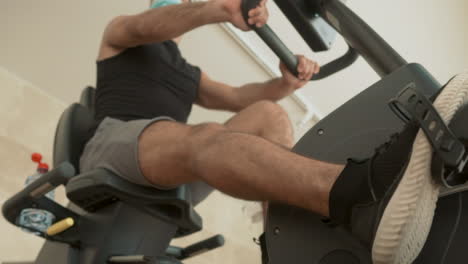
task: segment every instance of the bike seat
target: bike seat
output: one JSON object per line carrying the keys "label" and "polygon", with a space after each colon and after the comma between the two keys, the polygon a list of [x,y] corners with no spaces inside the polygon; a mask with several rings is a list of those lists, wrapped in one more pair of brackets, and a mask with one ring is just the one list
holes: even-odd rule
{"label": "bike seat", "polygon": [[111,204],[119,201],[130,205],[156,217],[175,223],[178,227],[178,236],[185,235],[201,230],[202,226],[202,219],[193,208],[188,186],[183,185],[170,190],[161,190],[132,183],[126,180],[110,171],[101,168],[84,172],[79,172],[79,159],[86,143],[92,136],[91,132],[95,123],[92,109],[94,94],[94,88],[86,87],[82,94],[80,104],[74,103],[63,112],[58,124],[55,137],[53,158],[54,168],[63,163],[69,163],[76,169],[77,175],[70,179],[66,185],[66,193],[68,198],[78,206],[87,211],[95,212]]}

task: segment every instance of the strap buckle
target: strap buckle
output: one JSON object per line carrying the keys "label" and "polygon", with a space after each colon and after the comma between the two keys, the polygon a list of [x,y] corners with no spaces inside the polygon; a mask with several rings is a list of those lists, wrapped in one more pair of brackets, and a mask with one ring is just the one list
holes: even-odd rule
{"label": "strap buckle", "polygon": [[461,173],[465,167],[468,161],[468,156],[464,146],[455,136],[445,123],[442,118],[429,100],[416,87],[415,83],[410,83],[393,99],[389,103],[390,107],[396,115],[406,123],[414,122],[423,130],[435,153],[433,160],[438,160],[432,165],[433,178],[448,187],[453,187],[457,185],[465,183],[468,179]]}

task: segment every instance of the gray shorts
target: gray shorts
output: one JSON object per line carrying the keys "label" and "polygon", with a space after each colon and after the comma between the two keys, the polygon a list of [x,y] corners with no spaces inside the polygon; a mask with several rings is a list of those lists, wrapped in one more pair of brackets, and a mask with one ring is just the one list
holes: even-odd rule
{"label": "gray shorts", "polygon": [[[138,139],[143,130],[154,122],[165,120],[175,121],[169,117],[157,117],[159,118],[129,121],[127,122],[111,118],[105,118],[101,123],[97,129],[94,136],[89,140],[85,147],[80,160],[80,171],[84,172],[99,168],[103,168],[108,170],[133,183],[146,186],[150,186],[155,188],[165,190],[166,188],[152,184],[145,178],[139,166],[138,151]],[[196,205],[205,199],[214,189],[203,182],[188,183],[193,205]]]}

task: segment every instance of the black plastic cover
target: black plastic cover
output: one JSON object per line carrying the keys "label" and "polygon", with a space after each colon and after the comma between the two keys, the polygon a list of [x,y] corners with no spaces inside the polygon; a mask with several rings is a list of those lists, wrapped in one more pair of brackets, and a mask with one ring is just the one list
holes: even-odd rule
{"label": "black plastic cover", "polygon": [[85,210],[92,212],[97,211],[118,201],[128,204],[149,214],[162,219],[174,225],[178,226],[178,236],[187,235],[193,233],[202,229],[202,219],[194,209],[190,203],[190,195],[185,184],[179,187],[171,190],[160,190],[150,187],[142,186],[131,183],[107,170],[103,169],[97,169],[92,171],[84,173],[75,177],[69,181],[66,187],[67,196],[71,201]]}

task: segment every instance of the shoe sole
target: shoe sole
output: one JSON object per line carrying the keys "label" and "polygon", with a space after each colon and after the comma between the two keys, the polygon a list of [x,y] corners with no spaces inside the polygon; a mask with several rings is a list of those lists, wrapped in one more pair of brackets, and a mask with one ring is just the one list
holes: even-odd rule
{"label": "shoe sole", "polygon": [[[439,186],[432,179],[431,172],[432,148],[421,129],[417,135],[413,145],[413,150],[408,165],[400,182],[385,209],[378,227],[372,248],[372,255],[373,263],[380,264],[387,264],[391,263],[408,264],[413,262],[422,250],[430,230],[439,193]],[[459,108],[468,103],[468,71],[452,79],[433,103],[435,107],[447,125]]]}

